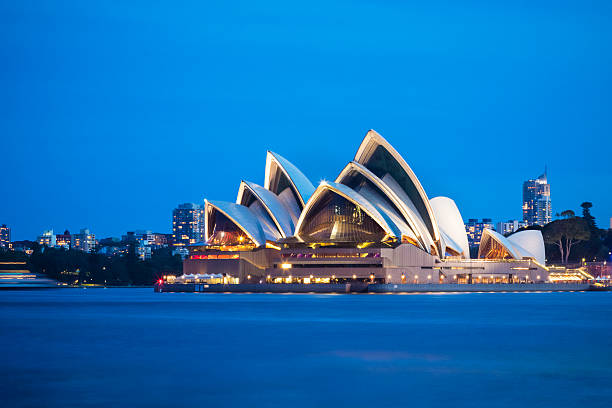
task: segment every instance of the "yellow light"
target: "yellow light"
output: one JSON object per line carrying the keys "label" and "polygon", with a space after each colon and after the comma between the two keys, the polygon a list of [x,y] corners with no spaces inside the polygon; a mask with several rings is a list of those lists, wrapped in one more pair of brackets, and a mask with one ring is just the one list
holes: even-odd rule
{"label": "yellow light", "polygon": [[356,279],[356,275],[354,273],[352,277],[354,279]]}
{"label": "yellow light", "polygon": [[247,279],[251,279],[251,276],[249,275],[248,274]]}
{"label": "yellow light", "polygon": [[427,278],[430,279],[431,279],[431,275],[428,275]]}
{"label": "yellow light", "polygon": [[288,263],[282,263],[281,266],[282,269],[288,269],[292,268],[292,264]]}
{"label": "yellow light", "polygon": [[270,248],[278,250],[282,249],[281,248],[281,247],[268,242],[266,244],[266,248]]}

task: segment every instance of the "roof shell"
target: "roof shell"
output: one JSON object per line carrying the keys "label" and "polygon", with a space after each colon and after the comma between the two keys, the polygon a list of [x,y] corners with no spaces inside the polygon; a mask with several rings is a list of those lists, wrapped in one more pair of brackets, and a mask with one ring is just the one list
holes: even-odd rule
{"label": "roof shell", "polygon": [[[303,208],[314,192],[315,188],[308,178],[294,165],[286,159],[278,154],[268,150],[266,159],[265,178],[264,187],[269,190],[271,190],[270,186],[273,174],[272,173],[273,164],[276,164],[276,170],[283,172],[297,193],[299,202]],[[280,191],[274,192],[272,193],[280,194]]]}
{"label": "roof shell", "polygon": [[309,211],[318,200],[326,191],[330,191],[341,196],[357,205],[380,226],[390,236],[398,237],[398,230],[396,226],[388,222],[388,217],[382,215],[377,208],[364,197],[347,186],[339,183],[326,181],[322,181],[310,198],[301,214],[296,226],[295,235],[299,235],[301,227],[304,223]]}
{"label": "roof shell", "polygon": [[[429,246],[432,242],[427,231],[422,228],[418,222],[418,215],[400,199],[393,189],[367,168],[361,164],[351,160],[338,176],[336,180],[337,183],[346,183],[348,178],[352,172],[356,172],[376,186],[379,190],[379,193],[383,194],[399,211],[403,220],[396,220],[391,216],[395,224],[402,230],[402,234],[406,235],[417,241],[421,244],[421,248],[429,252]],[[379,207],[384,204],[385,213],[391,211],[395,214],[395,211],[384,203],[379,203]],[[402,223],[406,223],[406,227],[402,228]],[[428,237],[430,242],[425,243]],[[405,231],[408,227],[411,231]]]}
{"label": "roof shell", "polygon": [[440,231],[446,235],[445,242],[448,244],[451,240],[456,248],[453,248],[456,252],[461,253],[465,258],[469,258],[469,245],[465,225],[459,210],[455,202],[451,199],[447,197],[436,197],[429,200],[435,215]]}
{"label": "roof shell", "polygon": [[539,264],[545,265],[546,258],[545,257],[545,249],[543,236],[540,230],[525,230],[514,233],[506,239],[522,253],[523,256],[533,257]]}
{"label": "roof shell", "polygon": [[256,215],[247,207],[234,203],[222,201],[211,201],[205,200],[205,219],[206,241],[209,239],[208,233],[209,229],[209,208],[214,208],[226,216],[235,224],[254,242],[256,246],[262,246],[266,244],[266,236],[261,225],[260,224]]}
{"label": "roof shell", "polygon": [[[399,153],[379,134],[373,130],[368,131],[357,152],[353,160],[369,168],[367,162],[375,152],[377,147],[381,147],[389,153],[407,177],[408,183],[400,186],[414,206],[422,219],[429,233],[433,239],[438,245],[438,250],[441,251],[439,231],[434,214],[426,194],[420,182],[410,167]],[[399,180],[395,180],[399,185]]]}
{"label": "roof shell", "polygon": [[253,195],[264,207],[278,229],[281,236],[285,238],[293,235],[294,229],[294,224],[286,208],[282,203],[277,195],[257,184],[243,180],[240,185],[237,198],[236,203],[245,206],[246,191],[250,191]]}

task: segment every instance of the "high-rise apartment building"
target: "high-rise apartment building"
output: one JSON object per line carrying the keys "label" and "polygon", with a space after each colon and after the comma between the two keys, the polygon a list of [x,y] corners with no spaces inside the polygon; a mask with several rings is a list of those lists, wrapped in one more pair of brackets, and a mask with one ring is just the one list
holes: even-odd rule
{"label": "high-rise apartment building", "polygon": [[173,232],[172,237],[174,247],[182,247],[199,242],[203,241],[205,236],[204,210],[203,206],[192,203],[186,203],[184,204],[180,204],[177,208],[173,210]]}
{"label": "high-rise apartment building", "polygon": [[80,230],[80,233],[76,234],[72,234],[71,241],[71,248],[73,249],[80,250],[86,252],[92,252],[96,247],[97,242],[95,238],[95,234],[91,233],[89,229],[85,228]]}
{"label": "high-rise apartment building", "polygon": [[547,181],[547,173],[545,169],[544,173],[536,179],[527,180],[523,184],[523,220],[529,225],[544,225],[552,221],[552,215],[550,191],[550,186]]}
{"label": "high-rise apartment building", "polygon": [[3,225],[0,225],[0,248],[7,249],[11,249],[11,247],[10,228],[5,224],[1,224]]}
{"label": "high-rise apartment building", "polygon": [[523,221],[513,220],[509,220],[504,222],[498,222],[496,225],[496,231],[503,235],[510,234],[516,231],[521,228],[528,226],[527,222]]}
{"label": "high-rise apartment building", "polygon": [[479,246],[481,240],[482,234],[484,229],[495,229],[491,218],[484,218],[480,221],[477,219],[468,219],[468,221],[465,225],[469,245],[472,247]]}

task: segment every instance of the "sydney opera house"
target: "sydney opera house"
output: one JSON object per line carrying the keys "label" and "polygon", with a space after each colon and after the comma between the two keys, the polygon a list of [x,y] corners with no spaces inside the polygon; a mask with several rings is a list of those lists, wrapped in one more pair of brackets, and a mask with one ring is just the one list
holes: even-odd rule
{"label": "sydney opera house", "polygon": [[323,181],[316,187],[297,167],[284,157],[267,151],[264,185],[244,180],[239,183],[236,202],[205,200],[205,241],[191,246],[189,258],[184,261],[184,277],[214,277],[224,283],[338,283],[349,282],[396,283],[496,283],[544,282],[548,279],[542,235],[539,231],[524,231],[505,237],[491,230],[484,230],[477,259],[471,259],[466,232],[461,214],[454,201],[447,197],[429,198],[419,180],[406,161],[382,136],[372,130],[366,134],[353,159],[340,172],[334,181]]}

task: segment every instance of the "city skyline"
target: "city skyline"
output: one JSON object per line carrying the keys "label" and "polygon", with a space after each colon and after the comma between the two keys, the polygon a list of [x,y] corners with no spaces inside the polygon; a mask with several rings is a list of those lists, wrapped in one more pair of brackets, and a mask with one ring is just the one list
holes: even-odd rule
{"label": "city skyline", "polygon": [[[326,13],[295,9],[290,5],[242,5],[239,12],[230,5],[198,6],[186,11],[163,2],[143,8],[81,4],[75,8],[42,3],[35,14],[18,4],[0,5],[2,39],[8,62],[0,77],[7,96],[1,102],[5,173],[0,189],[11,193],[0,202],[0,222],[11,226],[13,240],[32,239],[47,228],[77,230],[86,225],[99,236],[120,236],[124,231],[144,228],[169,232],[169,212],[179,203],[234,196],[242,174],[254,174],[265,161],[267,147],[295,163],[312,181],[333,180],[365,129],[375,128],[386,136],[420,176],[432,197],[445,193],[453,197],[465,218],[521,219],[521,182],[539,174],[546,163],[553,190],[553,214],[572,208],[578,215],[582,201],[593,202],[592,212],[603,229],[612,214],[612,198],[607,187],[612,171],[604,156],[611,148],[610,90],[608,41],[612,35],[610,5],[603,1],[592,7],[558,3],[544,11],[535,5],[491,4],[401,6],[361,4],[350,7],[320,4]],[[217,169],[206,168],[212,162],[222,164]]]}

